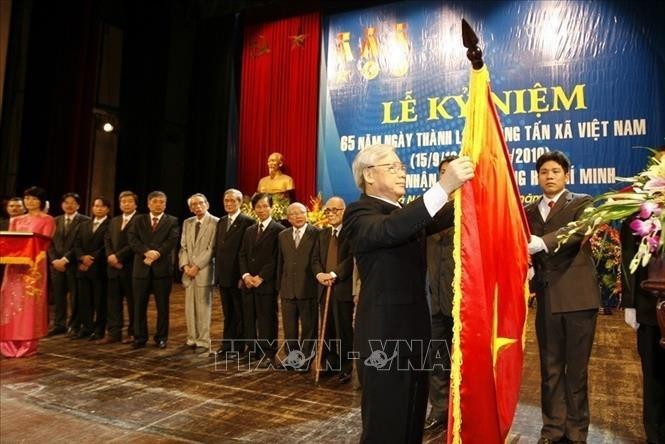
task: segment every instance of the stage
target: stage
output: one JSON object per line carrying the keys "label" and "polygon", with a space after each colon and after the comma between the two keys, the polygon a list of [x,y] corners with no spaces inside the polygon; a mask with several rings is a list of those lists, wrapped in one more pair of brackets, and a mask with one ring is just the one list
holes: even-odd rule
{"label": "stage", "polygon": [[[358,442],[361,428],[360,395],[356,380],[341,386],[335,377],[323,377],[318,387],[314,386],[312,374],[258,369],[247,371],[247,365],[226,364],[185,348],[184,290],[177,284],[171,296],[171,323],[168,347],[163,350],[149,346],[135,351],[127,344],[96,345],[88,341],[74,340],[59,336],[42,340],[36,357],[0,361],[0,442],[158,442],[224,442],[307,443]],[[590,365],[591,428],[588,443],[644,442],[641,413],[641,375],[634,334],[623,322],[623,312],[600,317]],[[527,331],[527,343],[520,403],[508,443],[533,443],[538,439],[540,426],[538,353],[534,333],[534,314],[532,310]],[[219,295],[215,292],[212,337],[219,339],[221,335],[221,312]],[[154,329],[155,312],[151,301],[148,328]],[[441,442],[441,435],[426,435],[427,442]]]}

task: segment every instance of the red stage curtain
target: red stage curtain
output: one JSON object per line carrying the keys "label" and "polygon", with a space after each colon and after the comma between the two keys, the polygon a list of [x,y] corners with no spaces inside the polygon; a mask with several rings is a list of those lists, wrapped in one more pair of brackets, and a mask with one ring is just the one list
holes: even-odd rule
{"label": "red stage curtain", "polygon": [[285,173],[293,177],[296,190],[296,199],[306,204],[310,196],[316,195],[315,184],[320,40],[320,15],[315,13],[272,22],[247,26],[245,30],[242,65],[238,162],[238,185],[244,194],[252,195],[255,191],[260,178],[267,175],[267,159],[270,153],[279,152],[284,155]]}

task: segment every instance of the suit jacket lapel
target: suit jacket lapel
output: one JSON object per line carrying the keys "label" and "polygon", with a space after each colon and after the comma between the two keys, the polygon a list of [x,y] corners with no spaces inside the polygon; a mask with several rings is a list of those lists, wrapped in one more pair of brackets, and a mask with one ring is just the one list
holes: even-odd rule
{"label": "suit jacket lapel", "polygon": [[572,199],[572,195],[569,191],[565,191],[559,198],[553,207],[551,208],[547,218],[549,220],[557,213],[567,206]]}

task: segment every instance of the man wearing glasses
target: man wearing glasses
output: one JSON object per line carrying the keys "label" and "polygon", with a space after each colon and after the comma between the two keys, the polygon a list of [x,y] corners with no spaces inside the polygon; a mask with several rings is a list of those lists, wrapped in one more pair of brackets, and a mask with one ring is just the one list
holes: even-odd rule
{"label": "man wearing glasses", "polygon": [[332,334],[325,339],[335,339],[339,341],[339,364],[340,372],[338,376],[339,382],[343,384],[349,382],[351,378],[352,364],[350,357],[353,345],[353,318],[354,304],[352,292],[353,284],[353,259],[347,239],[341,234],[345,203],[341,197],[332,197],[326,202],[324,212],[330,227],[320,231],[318,242],[313,251],[312,269],[320,285],[320,296],[323,303],[328,287],[332,287],[328,309],[326,330]]}
{"label": "man wearing glasses", "polygon": [[345,211],[342,234],[348,238],[353,255],[356,259],[362,285],[356,318],[355,348],[360,354],[362,397],[361,407],[363,428],[361,442],[421,442],[427,403],[428,373],[423,367],[423,361],[431,335],[430,318],[425,289],[426,274],[425,249],[426,228],[432,224],[434,217],[448,200],[450,194],[474,176],[473,164],[466,156],[451,162],[436,184],[421,197],[402,208],[398,201],[405,193],[406,169],[390,145],[371,145],[357,154],[352,167],[355,182],[363,193],[358,201],[349,205]]}

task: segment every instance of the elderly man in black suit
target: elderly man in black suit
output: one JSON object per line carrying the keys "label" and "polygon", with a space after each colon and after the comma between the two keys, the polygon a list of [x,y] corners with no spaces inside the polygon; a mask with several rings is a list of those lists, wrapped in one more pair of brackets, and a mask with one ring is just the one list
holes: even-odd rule
{"label": "elderly man in black suit", "polygon": [[241,287],[242,281],[239,266],[239,254],[245,232],[255,221],[250,217],[241,213],[240,208],[243,196],[239,190],[231,188],[225,191],[223,197],[224,210],[228,213],[221,218],[217,226],[215,258],[216,264],[216,278],[220,291],[222,308],[224,317],[223,324],[223,341],[217,353],[221,358],[227,353],[237,354],[242,348],[243,333],[242,328],[243,316]]}
{"label": "elderly man in black suit", "polygon": [[148,203],[149,213],[136,216],[134,222],[129,226],[128,241],[134,253],[133,276],[133,286],[135,302],[135,338],[131,346],[135,349],[145,347],[148,338],[147,315],[147,307],[150,293],[154,293],[157,310],[157,326],[154,338],[155,346],[165,348],[167,343],[169,326],[169,299],[174,268],[174,252],[179,240],[179,232],[178,219],[165,213],[167,200],[166,195],[160,191],[153,191],[148,196]]}
{"label": "elderly man in black suit", "polygon": [[243,241],[239,256],[240,271],[244,286],[243,293],[243,334],[248,346],[247,352],[262,360],[263,365],[267,365],[275,355],[277,332],[277,298],[276,275],[278,251],[278,235],[285,227],[274,221],[271,216],[272,206],[272,196],[266,193],[257,193],[252,198],[252,206],[258,218],[258,222],[247,229]]}
{"label": "elderly man in black suit", "polygon": [[357,185],[363,191],[360,200],[349,205],[344,214],[342,234],[349,238],[362,283],[356,319],[355,346],[362,360],[362,442],[421,442],[427,404],[428,372],[423,367],[423,361],[431,335],[429,310],[427,304],[425,286],[426,275],[425,252],[426,228],[433,223],[433,218],[448,200],[450,194],[473,176],[473,166],[468,158],[462,157],[452,162],[436,184],[420,197],[403,208],[397,201],[405,194],[406,168],[390,145],[372,145],[359,152],[353,163],[353,174]]}
{"label": "elderly man in black suit", "polygon": [[81,320],[81,327],[78,338],[86,338],[90,340],[99,340],[104,337],[106,325],[107,313],[106,286],[106,257],[104,247],[104,239],[109,223],[108,214],[110,210],[110,201],[104,197],[94,198],[92,210],[93,219],[82,222],[77,233],[74,245],[74,255],[77,260],[77,278],[79,302],[79,313]]}
{"label": "elderly man in black suit", "polygon": [[544,154],[538,158],[536,164],[539,184],[543,191],[543,197],[524,208],[532,235],[529,245],[535,272],[532,284],[537,296],[536,331],[540,351],[542,428],[539,444],[547,444],[567,439],[574,443],[586,442],[590,418],[588,400],[588,365],[593,342],[600,299],[596,270],[592,256],[589,243],[582,243],[584,233],[576,233],[560,246],[558,237],[570,222],[577,220],[593,200],[589,195],[571,193],[564,188],[569,178],[570,162],[561,151],[553,151]]}
{"label": "elderly man in black suit", "polygon": [[[90,218],[77,212],[80,206],[80,196],[76,193],[70,192],[63,195],[61,199],[61,207],[64,214],[55,218],[56,230],[48,251],[48,257],[51,265],[50,274],[54,298],[55,312],[54,325],[47,335],[52,336],[67,333],[73,338],[78,337],[81,320],[78,313],[78,302],[76,276],[76,259],[73,252],[74,242],[80,223]],[[71,312],[67,321],[68,304]],[[70,303],[66,300],[69,293]]]}
{"label": "elderly man in black suit", "polygon": [[[287,216],[291,227],[279,233],[279,246],[277,280],[277,286],[280,296],[286,351],[300,350],[303,354],[306,362],[292,367],[292,369],[301,371],[309,369],[310,358],[315,350],[314,345],[317,333],[318,308],[317,299],[317,282],[311,266],[312,251],[315,245],[319,230],[307,223],[307,209],[302,203],[294,202],[287,207]],[[299,320],[301,333],[299,338]],[[289,367],[288,362],[285,367]]]}
{"label": "elderly man in black suit", "polygon": [[338,378],[341,383],[345,383],[351,380],[352,363],[351,356],[353,345],[353,314],[355,306],[352,293],[354,264],[349,244],[346,238],[341,235],[343,217],[346,205],[344,200],[340,197],[334,196],[327,201],[324,207],[324,213],[331,228],[324,229],[320,232],[317,244],[313,252],[312,269],[320,285],[320,297],[322,302],[329,287],[331,291],[327,317],[326,338],[339,341],[338,355],[340,372]]}
{"label": "elderly man in black suit", "polygon": [[[97,343],[106,344],[121,341],[124,345],[133,342],[134,332],[134,313],[135,307],[132,286],[132,274],[134,254],[129,245],[127,237],[129,225],[135,218],[138,202],[138,197],[133,191],[124,191],[119,194],[119,204],[122,214],[111,219],[105,238],[105,252],[107,259],[107,279],[108,335]],[[126,300],[129,321],[126,339],[122,339],[123,317],[123,299]]]}

